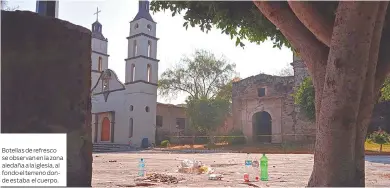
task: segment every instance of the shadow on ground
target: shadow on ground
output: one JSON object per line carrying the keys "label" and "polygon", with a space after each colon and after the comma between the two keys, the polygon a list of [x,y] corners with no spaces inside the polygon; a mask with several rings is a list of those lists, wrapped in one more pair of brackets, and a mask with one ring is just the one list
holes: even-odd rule
{"label": "shadow on ground", "polygon": [[390,164],[390,156],[382,155],[373,155],[369,156],[365,156],[365,160],[371,162],[375,163]]}

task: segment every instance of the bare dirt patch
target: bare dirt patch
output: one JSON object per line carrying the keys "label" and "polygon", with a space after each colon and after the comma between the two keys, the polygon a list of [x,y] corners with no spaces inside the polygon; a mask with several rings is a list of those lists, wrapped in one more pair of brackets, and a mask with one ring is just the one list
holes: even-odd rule
{"label": "bare dirt patch", "polygon": [[[97,187],[160,187],[221,187],[225,186],[236,187],[272,187],[276,186],[281,187],[305,187],[312,171],[313,160],[313,156],[309,154],[269,154],[269,181],[265,182],[250,182],[252,185],[243,184],[244,162],[246,158],[247,154],[233,153],[193,154],[181,154],[165,152],[149,151],[134,153],[122,153],[94,154],[92,187]],[[382,162],[372,162],[366,161],[366,186],[371,187],[388,187],[390,184],[390,178],[384,175],[390,171],[390,165]],[[222,180],[208,180],[208,175],[204,174],[185,174],[177,172],[178,167],[183,159],[198,160],[214,169],[216,174],[223,174]],[[146,165],[146,173],[151,174],[155,173],[174,177],[178,179],[178,183],[168,183],[149,181],[143,185],[136,181],[138,174],[138,170],[137,166],[140,158],[144,158]],[[261,154],[254,154],[251,157],[261,158]],[[108,162],[114,160],[118,162]],[[156,179],[162,179],[161,176]],[[371,158],[376,156],[369,156]]]}

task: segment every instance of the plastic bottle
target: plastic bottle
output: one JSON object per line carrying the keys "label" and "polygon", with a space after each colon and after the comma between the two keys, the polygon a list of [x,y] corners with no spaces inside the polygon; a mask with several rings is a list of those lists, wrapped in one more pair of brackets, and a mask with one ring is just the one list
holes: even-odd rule
{"label": "plastic bottle", "polygon": [[252,162],[253,172],[254,170],[253,176],[254,174],[254,179],[255,181],[259,181],[260,177],[259,179],[259,172],[258,174],[259,170],[259,161],[255,158],[257,157],[254,157]]}
{"label": "plastic bottle", "polygon": [[143,158],[141,158],[139,162],[138,168],[139,166],[138,176],[143,177],[145,176],[145,162]]}
{"label": "plastic bottle", "polygon": [[249,182],[250,181],[249,177],[250,179],[249,175],[252,168],[252,161],[249,157],[249,153],[247,153],[247,156],[245,162],[245,167],[244,180],[245,182]]}
{"label": "plastic bottle", "polygon": [[260,164],[261,172],[260,176],[262,181],[268,181],[268,159],[264,153],[263,155],[260,159]]}

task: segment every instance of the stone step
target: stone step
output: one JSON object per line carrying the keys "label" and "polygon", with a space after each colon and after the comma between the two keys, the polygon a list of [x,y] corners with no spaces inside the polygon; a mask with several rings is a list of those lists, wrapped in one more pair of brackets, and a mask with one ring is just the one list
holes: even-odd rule
{"label": "stone step", "polygon": [[126,144],[122,144],[106,143],[94,143],[93,146],[93,152],[116,152],[131,151],[135,151],[136,149]]}

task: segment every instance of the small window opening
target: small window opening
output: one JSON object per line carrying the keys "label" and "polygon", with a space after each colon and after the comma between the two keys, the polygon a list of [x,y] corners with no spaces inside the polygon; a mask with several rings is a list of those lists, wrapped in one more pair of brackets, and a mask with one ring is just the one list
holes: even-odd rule
{"label": "small window opening", "polygon": [[150,112],[148,111],[150,110],[148,106],[146,106],[145,109],[146,112]]}
{"label": "small window opening", "polygon": [[156,126],[158,127],[162,127],[163,125],[163,117],[159,115],[157,115],[156,118]]}
{"label": "small window opening", "polygon": [[129,121],[129,137],[130,139],[133,135],[133,118],[130,118]]}
{"label": "small window opening", "polygon": [[151,31],[152,30],[152,26],[148,24],[147,27],[148,31]]}
{"label": "small window opening", "polygon": [[259,88],[257,92],[258,93],[258,97],[264,97],[265,95],[265,88]]}
{"label": "small window opening", "polygon": [[102,57],[99,57],[98,62],[98,71],[102,71]]}
{"label": "small window opening", "polygon": [[134,27],[136,30],[139,26],[138,23],[136,23]]}
{"label": "small window opening", "polygon": [[135,81],[135,72],[136,68],[134,64],[132,64],[131,73],[131,81]]}
{"label": "small window opening", "polygon": [[130,105],[130,111],[133,111],[134,109],[133,105]]}
{"label": "small window opening", "polygon": [[134,41],[133,46],[133,56],[136,56],[138,54],[138,50],[137,41]]}
{"label": "small window opening", "polygon": [[147,66],[147,81],[150,82],[151,82],[151,66],[149,63]]}
{"label": "small window opening", "polygon": [[147,54],[148,57],[151,57],[151,41],[148,41],[148,45]]}

